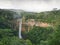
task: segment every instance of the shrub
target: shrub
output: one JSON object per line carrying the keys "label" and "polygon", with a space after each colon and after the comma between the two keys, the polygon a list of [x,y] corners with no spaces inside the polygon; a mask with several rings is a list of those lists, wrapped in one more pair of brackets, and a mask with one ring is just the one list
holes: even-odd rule
{"label": "shrub", "polygon": [[38,27],[34,27],[31,31],[30,29],[30,33],[29,31],[28,34],[27,38],[32,41],[32,43],[37,45],[38,44],[42,42],[40,41],[44,41],[48,40],[49,37],[50,39],[50,34],[52,34],[53,30],[52,28],[48,27],[49,28]]}

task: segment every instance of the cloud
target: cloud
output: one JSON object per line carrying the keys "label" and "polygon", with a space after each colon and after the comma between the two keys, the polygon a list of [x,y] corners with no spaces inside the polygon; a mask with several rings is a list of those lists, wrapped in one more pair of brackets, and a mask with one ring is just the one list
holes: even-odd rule
{"label": "cloud", "polygon": [[9,1],[0,0],[0,8],[11,8],[12,6],[11,2]]}
{"label": "cloud", "polygon": [[15,9],[22,9],[28,11],[33,11],[37,12],[42,11],[52,10],[54,8],[59,8],[60,10],[60,0],[0,0],[0,8],[3,8],[12,9],[10,8]]}

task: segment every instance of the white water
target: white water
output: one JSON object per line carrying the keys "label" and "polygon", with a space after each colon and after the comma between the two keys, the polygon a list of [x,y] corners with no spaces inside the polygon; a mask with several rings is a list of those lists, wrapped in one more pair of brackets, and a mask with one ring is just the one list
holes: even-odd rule
{"label": "white water", "polygon": [[21,34],[22,26],[22,20],[21,11],[19,10],[11,10],[17,13],[14,15],[14,19],[18,19],[16,20],[20,23],[18,24],[19,26],[19,38],[22,38]]}
{"label": "white water", "polygon": [[19,19],[19,38],[22,38],[21,34],[22,26],[22,19]]}

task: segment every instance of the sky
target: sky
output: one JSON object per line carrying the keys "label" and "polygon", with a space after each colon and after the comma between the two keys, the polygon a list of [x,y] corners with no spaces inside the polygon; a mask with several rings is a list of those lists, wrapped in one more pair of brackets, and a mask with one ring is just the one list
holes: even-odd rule
{"label": "sky", "polygon": [[48,11],[54,9],[52,8],[56,8],[60,9],[60,0],[0,0],[0,8],[3,9],[19,9],[27,11],[37,12]]}

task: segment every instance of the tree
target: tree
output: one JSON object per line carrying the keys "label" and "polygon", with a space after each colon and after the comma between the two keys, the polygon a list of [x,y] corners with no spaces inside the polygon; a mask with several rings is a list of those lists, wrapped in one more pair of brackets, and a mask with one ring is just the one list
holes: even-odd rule
{"label": "tree", "polygon": [[11,24],[12,24],[11,20],[13,19],[14,12],[9,10],[1,9],[0,10],[0,28],[11,28]]}
{"label": "tree", "polygon": [[29,33],[28,31],[28,36],[27,36],[30,41],[31,39],[32,43],[33,43],[37,45],[38,44],[42,42],[40,41],[46,41],[49,37],[50,39],[50,34],[52,34],[53,30],[54,29],[49,27],[47,28],[39,27],[35,27],[31,30],[30,31]]}
{"label": "tree", "polygon": [[31,41],[29,40],[25,40],[17,38],[19,37],[13,36],[15,37],[5,37],[0,41],[0,45],[32,45]]}
{"label": "tree", "polygon": [[53,36],[53,38],[49,40],[48,44],[51,45],[60,45],[60,25],[55,28],[57,28],[55,32],[54,31],[52,38]]}
{"label": "tree", "polygon": [[0,29],[0,45],[32,45],[31,41],[29,40],[19,39],[18,36],[18,31],[13,30],[9,29]]}

